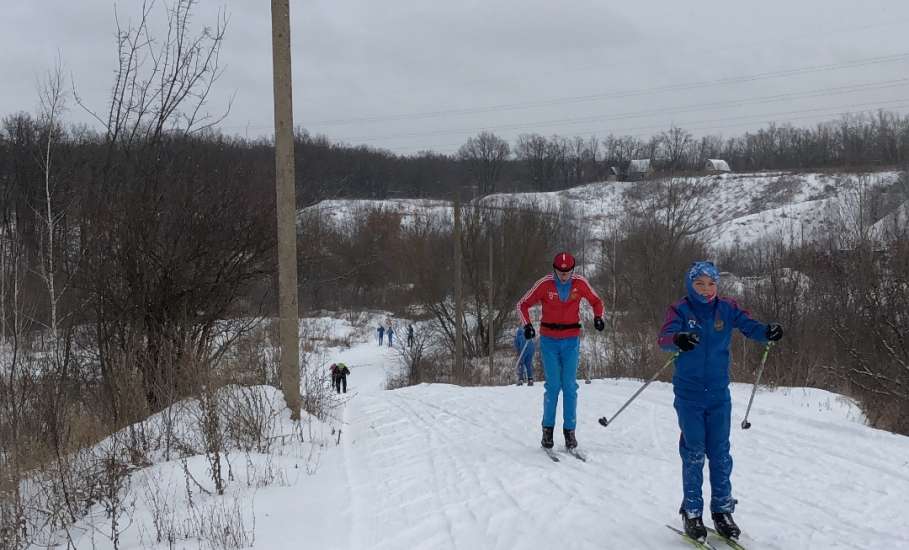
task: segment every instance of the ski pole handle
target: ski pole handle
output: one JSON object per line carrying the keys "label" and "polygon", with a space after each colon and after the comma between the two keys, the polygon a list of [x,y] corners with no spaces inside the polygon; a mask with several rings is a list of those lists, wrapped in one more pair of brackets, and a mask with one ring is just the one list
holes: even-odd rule
{"label": "ski pole handle", "polygon": [[770,349],[773,344],[773,341],[768,341],[765,347],[762,358],[756,378],[749,400],[744,418],[741,424],[741,428],[744,430],[750,429],[751,425],[748,421],[748,417],[750,412],[755,395],[757,387],[760,381],[766,360]]}
{"label": "ski pole handle", "polygon": [[679,354],[679,352],[675,352],[669,359],[653,376],[634,393],[631,397],[615,414],[611,419],[607,419],[605,416],[600,418],[598,421],[603,427],[608,427],[615,419],[623,411],[642,393],[647,386],[657,379],[662,372],[674,361]]}

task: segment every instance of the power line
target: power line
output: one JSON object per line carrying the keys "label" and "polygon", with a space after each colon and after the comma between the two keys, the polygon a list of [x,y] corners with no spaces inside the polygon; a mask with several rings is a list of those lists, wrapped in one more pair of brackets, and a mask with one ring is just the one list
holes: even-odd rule
{"label": "power line", "polygon": [[528,102],[503,104],[463,109],[451,109],[432,111],[340,119],[312,120],[310,124],[322,126],[332,126],[374,122],[413,120],[494,112],[520,110],[566,104],[573,104],[597,101],[605,99],[617,99],[669,92],[684,91],[708,87],[751,82],[768,79],[781,78],[902,61],[909,59],[909,52],[868,58],[842,63],[806,66],[741,76],[620,91],[616,91],[585,95],[560,97]]}
{"label": "power line", "polygon": [[[695,49],[688,49],[687,53],[691,54],[710,53],[715,53],[719,50],[726,51],[741,49],[751,45],[759,45],[761,50],[765,49],[768,40],[775,44],[801,42],[807,40],[817,41],[815,37],[805,32],[801,27],[796,34],[782,35],[775,37],[762,33],[759,41],[746,42],[736,45],[723,42],[722,47],[716,45]],[[860,26],[850,25],[823,30],[819,28],[817,34],[827,37],[833,35],[839,35],[843,33],[890,27],[903,24],[909,20],[905,19],[892,19],[882,23],[874,23]],[[609,63],[600,63],[567,69],[563,68],[557,72],[553,71],[542,73],[542,76],[593,69],[600,71],[609,68],[629,65],[640,64],[640,60],[626,59],[626,60]],[[513,78],[514,77],[500,77],[496,78],[477,79],[460,82],[462,84],[473,84],[496,81]],[[317,120],[310,124],[320,124]],[[521,74],[518,78],[524,78]],[[363,117],[367,119],[372,117]]]}
{"label": "power line", "polygon": [[[443,109],[428,111],[348,118],[323,119],[306,123],[306,125],[340,126],[360,123],[399,122],[523,110],[561,105],[583,104],[609,99],[619,99],[740,84],[763,80],[792,78],[805,75],[847,70],[878,65],[905,62],[909,57],[909,51],[857,59],[839,63],[819,64],[702,81],[686,82],[636,89],[607,91],[593,94],[549,98],[531,101],[496,104],[464,109]],[[387,143],[391,140],[474,133],[485,130],[495,131],[529,129],[546,125],[560,127],[598,122],[602,123],[664,114],[693,113],[707,109],[714,110],[748,105],[879,90],[901,86],[903,80],[885,81],[755,98],[738,99],[643,111],[606,114],[589,117],[561,118],[478,128],[440,129],[421,132],[409,132],[386,135],[367,135],[351,137],[338,136],[330,138],[338,143],[359,142],[378,144]],[[824,34],[861,31],[902,24],[902,20],[893,19],[886,22],[859,26],[845,26],[838,29],[824,31]],[[640,60],[626,59],[619,62],[595,65],[596,69],[623,65],[640,64]],[[782,39],[791,42],[786,35],[769,39],[778,45]],[[706,52],[718,52],[720,48],[713,46],[699,50]],[[721,50],[737,49],[735,45],[724,43]],[[800,32],[795,38],[802,41],[811,37]],[[416,150],[439,149],[435,147],[418,146]],[[764,45],[769,38],[763,34],[759,44]],[[270,125],[244,127],[248,128],[271,128]],[[563,72],[581,68],[562,68]],[[747,118],[761,117],[767,115],[752,115]],[[809,111],[792,111],[803,114]]]}
{"label": "power line", "polygon": [[[521,110],[544,107],[592,102],[608,99],[619,99],[671,92],[686,91],[703,88],[745,83],[763,80],[784,78],[863,67],[909,60],[909,52],[904,52],[858,59],[839,63],[805,66],[732,77],[627,90],[622,90],[575,96],[566,96],[525,102],[497,104],[465,109],[445,109],[430,111],[336,119],[329,119],[310,121],[306,124],[317,126],[336,126],[363,123],[404,121]],[[240,128],[251,129],[271,128],[271,125],[244,125],[242,126],[222,126],[222,128]]]}
{"label": "power line", "polygon": [[[826,38],[832,35],[839,35],[846,32],[853,33],[874,29],[904,25],[909,21],[909,19],[903,18],[899,19],[892,19],[886,22],[856,26],[852,25],[823,29],[814,29],[819,32],[814,36],[805,33],[804,28],[799,28],[796,32],[774,36],[762,33],[758,40],[730,44],[726,41],[721,45],[714,45],[691,49],[674,50],[674,55],[690,54],[715,53],[719,50],[730,51],[746,49],[753,50],[755,45],[761,51],[765,50],[768,42],[776,44],[784,43],[795,43],[807,41],[817,42],[817,34]],[[540,73],[539,76],[551,76],[568,72],[575,72],[591,70],[601,71],[605,69],[640,64],[638,59],[627,59],[626,60],[607,63],[586,64],[567,68],[560,66],[560,71],[551,71]],[[462,83],[472,84],[505,80],[524,76],[512,74],[492,78],[474,79],[465,81]]]}
{"label": "power line", "polygon": [[540,120],[531,122],[479,127],[406,133],[381,136],[360,136],[344,138],[347,140],[367,143],[399,138],[426,137],[445,135],[475,134],[481,131],[494,131],[528,129],[541,126],[553,127],[568,126],[596,121],[602,122],[640,118],[663,114],[674,114],[699,111],[707,109],[716,109],[754,105],[799,99],[826,97],[865,91],[878,90],[903,86],[909,83],[909,78],[870,82],[844,86],[778,94],[741,99],[719,101],[642,111],[638,111],[581,117]]}

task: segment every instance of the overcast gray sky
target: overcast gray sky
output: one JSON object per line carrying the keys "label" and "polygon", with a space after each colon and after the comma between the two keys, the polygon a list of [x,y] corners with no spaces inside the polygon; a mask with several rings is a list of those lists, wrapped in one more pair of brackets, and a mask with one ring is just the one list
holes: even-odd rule
{"label": "overcast gray sky", "polygon": [[[296,124],[337,141],[379,147],[402,153],[430,150],[450,152],[483,129],[512,141],[521,133],[604,137],[610,133],[649,136],[674,124],[700,134],[736,135],[772,120],[807,126],[843,113],[881,108],[909,113],[909,2],[890,0],[764,0],[757,2],[702,0],[637,0],[633,2],[525,0],[291,0]],[[0,26],[0,115],[37,110],[37,82],[54,64],[58,51],[83,100],[103,112],[116,66],[114,2],[109,0],[33,0],[25,2],[5,1]],[[201,0],[195,10],[194,28],[215,24],[218,10],[226,10],[230,19],[221,59],[226,72],[214,89],[210,109],[219,112],[236,93],[229,117],[220,125],[224,132],[252,137],[272,134],[270,2],[266,0]],[[119,0],[115,7],[122,22],[137,17],[141,0]],[[75,123],[91,121],[71,100],[67,118]],[[165,0],[158,0],[157,12],[164,11]]]}

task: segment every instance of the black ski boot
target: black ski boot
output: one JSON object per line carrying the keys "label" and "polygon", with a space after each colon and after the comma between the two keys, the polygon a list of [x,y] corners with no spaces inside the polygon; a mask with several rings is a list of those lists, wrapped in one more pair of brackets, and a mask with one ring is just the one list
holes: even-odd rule
{"label": "black ski boot", "polygon": [[707,530],[700,515],[692,517],[687,514],[684,510],[680,509],[680,513],[682,517],[684,531],[687,536],[697,541],[702,542],[706,540],[707,534]]}
{"label": "black ski boot", "polygon": [[518,386],[522,386],[524,382],[524,380],[523,379],[519,379],[516,385]]}
{"label": "black ski boot", "polygon": [[733,520],[732,514],[727,512],[728,513],[712,513],[712,519],[717,533],[726,538],[730,539],[737,540],[741,533],[740,529]]}
{"label": "black ski boot", "polygon": [[553,438],[554,428],[552,427],[543,427],[543,434],[541,444],[543,448],[549,449],[553,448],[554,444]]}
{"label": "black ski boot", "polygon": [[532,378],[529,378],[527,384],[529,386],[533,386],[534,382]]}
{"label": "black ski boot", "polygon": [[571,429],[563,429],[564,436],[566,448],[570,450],[575,449],[578,445],[577,441],[575,437],[575,430]]}

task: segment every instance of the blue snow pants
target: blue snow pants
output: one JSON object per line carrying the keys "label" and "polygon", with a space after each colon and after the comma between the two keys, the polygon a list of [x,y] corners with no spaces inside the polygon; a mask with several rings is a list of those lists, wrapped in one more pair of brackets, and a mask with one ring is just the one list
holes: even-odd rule
{"label": "blue snow pants", "polygon": [[522,380],[529,380],[533,379],[533,356],[525,354],[525,356],[521,358],[518,365],[517,374],[518,378]]}
{"label": "blue snow pants", "polygon": [[709,468],[711,491],[710,512],[733,512],[736,502],[732,497],[730,480],[733,464],[730,449],[731,400],[728,388],[719,395],[707,393],[699,395],[689,395],[685,392],[676,392],[674,403],[681,431],[679,450],[682,461],[683,493],[682,509],[690,516],[699,516],[703,513],[704,502],[702,496],[703,473],[705,458],[709,460]]}
{"label": "blue snow pants", "polygon": [[563,429],[576,429],[577,392],[578,386],[576,379],[579,357],[579,337],[557,339],[541,335],[540,340],[541,354],[545,376],[543,417],[542,422],[542,427],[555,427],[556,408],[559,400],[559,392],[563,392]]}

